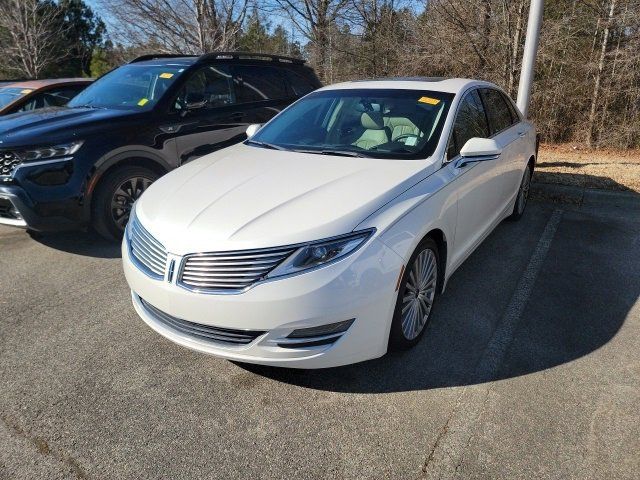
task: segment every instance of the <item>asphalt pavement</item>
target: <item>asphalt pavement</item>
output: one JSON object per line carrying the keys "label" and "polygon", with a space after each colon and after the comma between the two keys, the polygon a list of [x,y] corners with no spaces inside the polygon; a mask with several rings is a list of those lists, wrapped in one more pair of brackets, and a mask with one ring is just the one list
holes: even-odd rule
{"label": "asphalt pavement", "polygon": [[435,478],[637,479],[640,466],[640,198],[629,197],[620,203],[613,197],[576,204],[532,202],[520,223],[503,222],[455,274],[436,306],[432,323],[417,348],[353,366],[317,371],[286,370],[237,364],[182,349],[154,333],[134,313],[120,263],[119,248],[85,232],[32,236],[21,230],[0,227],[0,479],[206,479]]}

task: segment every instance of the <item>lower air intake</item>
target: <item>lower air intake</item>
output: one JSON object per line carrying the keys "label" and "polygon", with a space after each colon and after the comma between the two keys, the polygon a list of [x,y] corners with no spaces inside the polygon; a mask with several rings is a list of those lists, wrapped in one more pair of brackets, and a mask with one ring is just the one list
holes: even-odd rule
{"label": "lower air intake", "polygon": [[187,321],[170,315],[160,310],[138,297],[145,310],[157,321],[167,327],[178,332],[186,334],[193,337],[227,345],[237,346],[246,345],[252,342],[265,333],[265,331],[245,330],[241,330],[222,328]]}

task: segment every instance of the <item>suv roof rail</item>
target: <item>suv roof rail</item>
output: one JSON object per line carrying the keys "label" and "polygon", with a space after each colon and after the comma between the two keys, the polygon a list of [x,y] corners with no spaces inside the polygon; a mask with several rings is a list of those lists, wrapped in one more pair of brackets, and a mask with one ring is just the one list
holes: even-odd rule
{"label": "suv roof rail", "polygon": [[289,63],[302,64],[306,63],[305,59],[274,54],[270,54],[246,52],[214,52],[206,54],[199,57],[198,61],[217,59],[252,59],[268,61]]}
{"label": "suv roof rail", "polygon": [[173,58],[192,57],[196,57],[196,55],[182,54],[147,54],[137,57],[128,63],[135,63],[150,60],[164,58]]}

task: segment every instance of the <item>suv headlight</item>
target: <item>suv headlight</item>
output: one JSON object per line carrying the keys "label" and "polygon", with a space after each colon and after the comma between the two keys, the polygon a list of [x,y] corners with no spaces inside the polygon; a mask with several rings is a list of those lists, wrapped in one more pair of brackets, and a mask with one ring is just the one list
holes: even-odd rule
{"label": "suv headlight", "polygon": [[268,274],[267,278],[277,277],[299,273],[318,267],[326,265],[343,258],[354,252],[366,242],[376,230],[374,229],[368,229],[337,237],[330,239],[313,242],[301,246],[290,255],[287,259]]}
{"label": "suv headlight", "polygon": [[49,147],[41,147],[19,151],[17,153],[21,160],[28,162],[72,155],[77,152],[84,142],[81,140]]}

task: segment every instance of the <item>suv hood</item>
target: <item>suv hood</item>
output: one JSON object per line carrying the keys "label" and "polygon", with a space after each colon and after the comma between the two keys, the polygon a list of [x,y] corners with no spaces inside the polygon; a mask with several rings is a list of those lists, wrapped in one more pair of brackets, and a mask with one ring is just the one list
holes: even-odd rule
{"label": "suv hood", "polygon": [[172,253],[182,255],[189,253],[270,247],[311,241],[347,233],[353,230],[362,220],[427,175],[427,162],[419,160],[394,160],[342,157],[271,150],[239,144],[196,160],[166,175],[149,187],[136,204],[136,214],[142,225]]}
{"label": "suv hood", "polygon": [[117,118],[128,117],[139,113],[134,111],[111,109],[77,108],[53,107],[18,113],[0,117],[0,146],[25,146],[47,144],[61,140],[65,141],[69,139],[71,129],[76,131],[81,128],[89,126],[99,122],[111,121]]}

